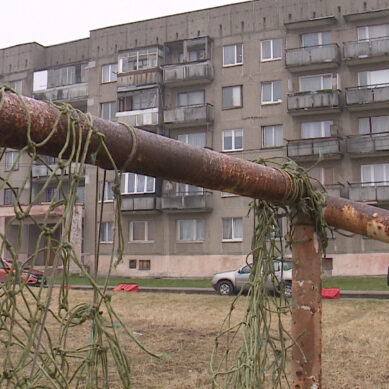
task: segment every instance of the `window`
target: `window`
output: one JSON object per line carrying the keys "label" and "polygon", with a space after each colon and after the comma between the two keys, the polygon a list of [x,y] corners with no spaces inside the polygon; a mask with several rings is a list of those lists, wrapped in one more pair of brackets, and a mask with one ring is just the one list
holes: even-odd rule
{"label": "window", "polygon": [[333,121],[319,121],[317,122],[306,122],[301,124],[301,138],[306,139],[313,138],[330,137],[331,135],[331,125],[333,125]]}
{"label": "window", "polygon": [[327,89],[326,90],[332,89],[332,76],[331,74],[327,74],[325,75],[311,76],[305,77],[301,77],[299,78],[300,86],[300,91],[315,91]]}
{"label": "window", "polygon": [[188,134],[184,134],[178,135],[178,140],[184,143],[199,147],[205,147],[206,145],[206,134],[204,133],[192,133]]}
{"label": "window", "polygon": [[200,195],[204,193],[204,189],[201,187],[190,185],[189,184],[177,183],[177,195]]}
{"label": "window", "polygon": [[364,186],[373,186],[376,184],[385,185],[389,185],[389,164],[373,164],[369,165],[361,165],[361,179]]}
{"label": "window", "polygon": [[76,190],[77,198],[76,202],[79,203],[84,204],[85,202],[85,187],[83,186],[78,186]]}
{"label": "window", "polygon": [[155,193],[155,178],[138,174],[130,173],[124,173],[121,177],[121,194],[134,194]]}
{"label": "window", "polygon": [[326,45],[331,43],[331,39],[330,32],[316,32],[314,33],[310,33],[301,35],[302,48],[303,47],[310,47],[317,46]]}
{"label": "window", "polygon": [[281,81],[271,81],[269,82],[262,82],[261,87],[262,85],[261,89],[262,97],[261,95],[262,103],[263,104],[270,104],[282,102],[282,94]]}
{"label": "window", "polygon": [[186,241],[188,242],[193,241],[197,241],[199,242],[204,241],[204,220],[200,219],[191,219],[187,220],[177,220],[178,232],[178,241]]}
{"label": "window", "polygon": [[223,66],[231,66],[243,64],[243,45],[241,44],[237,44],[233,45],[223,46]]}
{"label": "window", "polygon": [[7,171],[14,170],[18,170],[19,166],[18,156],[18,152],[15,151],[5,152],[5,170]]}
{"label": "window", "polygon": [[243,106],[242,100],[242,86],[233,86],[229,87],[223,87],[222,90],[222,108],[225,109],[235,108],[239,108]]}
{"label": "window", "polygon": [[110,64],[104,65],[102,67],[102,83],[106,83],[110,82],[117,81],[117,74],[118,66],[115,62],[114,64]]}
{"label": "window", "polygon": [[136,269],[137,267],[137,260],[131,259],[129,261],[129,268],[132,269]]}
{"label": "window", "polygon": [[48,86],[48,71],[46,70],[41,70],[43,71],[38,71],[33,73],[33,91],[39,91],[46,90]]}
{"label": "window", "polygon": [[134,221],[130,222],[130,241],[133,242],[151,242],[154,240],[154,236],[152,226],[152,222],[150,221]]}
{"label": "window", "polygon": [[334,169],[332,168],[328,168],[314,167],[316,168],[312,168],[309,172],[310,177],[317,180],[319,182],[323,185],[325,186],[329,185],[333,185],[335,181],[334,180]]}
{"label": "window", "polygon": [[375,134],[379,133],[388,132],[389,130],[389,116],[377,116],[373,117],[359,118],[359,133],[362,134]]}
{"label": "window", "polygon": [[177,106],[201,105],[205,103],[205,94],[204,90],[200,90],[198,91],[182,92],[177,94]]}
{"label": "window", "polygon": [[113,190],[114,182],[110,182],[106,181],[105,183],[101,181],[98,184],[98,201],[100,202],[102,201],[103,191],[103,186],[104,188],[104,202],[110,202],[114,200],[114,195]]}
{"label": "window", "polygon": [[280,39],[271,39],[269,40],[265,40],[261,42],[261,60],[262,62],[267,61],[277,60],[281,59],[282,51],[282,40]]}
{"label": "window", "polygon": [[223,218],[222,221],[222,240],[225,241],[242,241],[243,236],[242,219],[243,218]]}
{"label": "window", "polygon": [[199,49],[188,50],[187,53],[187,58],[184,58],[184,54],[183,52],[179,53],[178,63],[190,62],[193,62],[202,60],[206,58],[206,54],[205,49]]}
{"label": "window", "polygon": [[45,202],[48,202],[57,201],[60,199],[60,195],[59,190],[56,194],[56,189],[58,188],[52,187],[48,187],[50,188],[46,188],[45,193]]}
{"label": "window", "polygon": [[16,93],[21,94],[22,94],[22,80],[17,80],[15,81],[9,81],[8,83],[9,87],[11,87]]}
{"label": "window", "polygon": [[157,67],[158,63],[159,51],[157,47],[152,47],[136,50],[132,50],[127,52],[119,53],[119,71],[120,73],[152,68]]}
{"label": "window", "polygon": [[107,243],[113,241],[113,223],[111,222],[102,222],[100,226],[100,241],[103,242]]}
{"label": "window", "polygon": [[358,75],[358,85],[361,86],[381,86],[388,85],[389,81],[389,69],[382,69],[384,70],[369,71],[359,72]]}
{"label": "window", "polygon": [[358,39],[360,41],[372,40],[387,37],[389,37],[389,24],[383,24],[379,25],[367,26],[360,27],[357,29]]}
{"label": "window", "polygon": [[119,94],[118,98],[119,108],[119,112],[124,112],[136,110],[140,110],[153,108],[157,107],[157,89],[150,89],[148,90],[138,91],[134,92],[130,92],[123,94]]}
{"label": "window", "polygon": [[281,125],[274,125],[270,126],[264,126],[262,129],[262,143],[264,148],[271,147],[278,147],[283,145],[283,126]]}
{"label": "window", "polygon": [[18,193],[18,188],[5,188],[4,191],[4,205],[13,205],[16,199],[16,197]]}
{"label": "window", "polygon": [[236,151],[243,150],[243,130],[239,129],[240,130],[227,130],[223,131],[222,135],[223,137],[223,151]]}
{"label": "window", "polygon": [[146,271],[152,270],[151,269],[151,261],[149,260],[139,260],[139,270]]}
{"label": "window", "polygon": [[111,121],[115,119],[116,113],[116,102],[107,102],[101,104],[101,117],[105,120],[109,120]]}

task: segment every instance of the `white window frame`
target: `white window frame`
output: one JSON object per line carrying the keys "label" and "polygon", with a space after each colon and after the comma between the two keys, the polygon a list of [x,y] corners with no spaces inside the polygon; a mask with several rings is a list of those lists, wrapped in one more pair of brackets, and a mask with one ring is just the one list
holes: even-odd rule
{"label": "white window frame", "polygon": [[[123,189],[122,194],[138,194],[155,193],[155,179],[154,177],[139,175],[141,174],[129,173],[123,173],[121,179],[123,180],[121,184],[122,189],[124,185],[124,191]],[[128,188],[130,175],[134,175],[134,191],[132,192],[128,191]],[[142,177],[146,178],[144,180],[143,188],[141,187],[140,180],[141,176]],[[151,179],[152,181],[152,189],[147,189],[148,187],[148,183]]]}
{"label": "white window frame", "polygon": [[[280,60],[282,59],[282,38],[272,38],[274,39],[269,39],[261,41],[261,62],[266,62]],[[264,51],[263,46],[266,42],[270,42],[270,57],[268,58],[264,58]],[[280,55],[279,57],[275,57],[274,54],[274,42],[276,41],[280,41]]]}
{"label": "white window frame", "polygon": [[7,151],[5,154],[5,171],[14,171],[19,169],[19,162],[18,158],[19,152],[15,151]]}
{"label": "white window frame", "polygon": [[[243,240],[243,218],[241,217],[229,217],[227,218],[222,218],[222,242],[242,242]],[[231,238],[226,238],[223,236],[224,228],[223,229],[224,222],[231,222]],[[236,222],[240,219],[242,236],[236,236]]]}
{"label": "white window frame", "polygon": [[[177,102],[177,107],[182,107],[195,106],[204,105],[205,103],[205,90],[203,89],[199,90],[187,91],[177,93],[177,99],[176,104]],[[195,94],[201,94],[202,96],[202,102],[193,104],[189,104],[190,96]],[[180,104],[180,96],[185,96],[185,94],[188,102],[187,104]]]}
{"label": "white window frame", "polygon": [[[235,109],[244,107],[243,106],[243,86],[241,85],[233,85],[235,86],[230,86],[222,87],[222,110]],[[234,93],[234,89],[237,88],[239,89],[239,94],[240,104],[238,105],[224,106],[224,91],[230,89],[232,94],[231,99],[233,100]]]}
{"label": "white window frame", "polygon": [[[262,126],[262,148],[270,148],[281,147],[284,145],[283,138],[283,126],[281,125],[268,125],[266,126]],[[265,145],[265,134],[266,130],[270,130],[271,132],[271,136],[272,140],[271,145]],[[276,140],[277,138],[275,135],[277,130],[281,130],[281,144],[276,144]]]}
{"label": "white window frame", "polygon": [[[327,44],[323,44],[323,34],[329,34],[330,38],[331,38],[331,32],[327,31],[319,31],[321,32],[317,32],[302,34],[301,37],[301,46],[304,48],[316,47],[325,45]],[[304,38],[302,37],[309,35],[313,35],[311,34],[316,34],[318,37],[318,43],[317,45],[309,46],[304,46],[303,42]],[[331,41],[331,39],[329,40]]]}
{"label": "white window frame", "polygon": [[[152,69],[158,67],[160,58],[160,52],[157,46],[150,47],[141,49],[130,50],[119,54],[118,67],[118,71],[119,73],[136,71],[139,70]],[[124,60],[131,56],[134,58],[136,57],[135,64],[136,62],[136,68],[131,70],[125,71],[123,70],[123,66]],[[147,65],[143,67],[140,67],[140,57],[145,55],[146,59]]]}
{"label": "white window frame", "polygon": [[[178,135],[178,141],[197,147],[206,147],[206,134],[205,132],[201,132],[199,133],[192,133],[182,134]],[[193,144],[197,142],[192,142],[193,138],[191,141],[191,137],[196,137],[196,135],[198,139],[196,140],[200,140],[201,145]]]}
{"label": "white window frame", "polygon": [[[112,64],[108,64],[102,65],[101,70],[102,74],[101,75],[101,83],[109,83],[117,81],[118,65],[117,63],[110,63]],[[107,69],[108,74],[108,78],[106,80],[104,74],[105,74],[104,70]]]}
{"label": "white window frame", "polygon": [[[367,87],[374,87],[387,86],[389,83],[389,70],[388,68],[386,69],[379,69],[372,71],[366,71],[358,72],[358,86]],[[378,72],[382,72],[383,71],[387,72],[386,76],[388,76],[388,82],[387,80],[383,80],[377,84],[373,84],[371,79],[372,77],[372,73]],[[362,84],[361,79],[363,74],[365,74],[366,80],[366,84]]]}
{"label": "white window frame", "polygon": [[[389,132],[389,115],[382,115],[378,116],[374,116],[364,117],[359,118],[359,134],[362,135],[370,135],[377,136],[381,135],[386,134]],[[388,125],[385,131],[375,131],[374,132],[375,128],[373,125],[376,118],[386,118]],[[361,125],[361,120],[367,120],[368,122],[368,132],[365,132],[361,131],[361,127],[364,128]]]}
{"label": "white window frame", "polygon": [[48,86],[48,70],[42,70],[40,71],[35,71],[33,74],[33,92],[44,91],[42,90],[47,90]]}
{"label": "white window frame", "polygon": [[16,93],[21,94],[22,94],[22,90],[23,80],[16,80],[12,81],[9,81],[8,83],[9,87],[13,89]]}
{"label": "white window frame", "polygon": [[100,225],[100,243],[112,243],[113,241],[113,223],[111,222],[102,222]]}
{"label": "white window frame", "polygon": [[[112,101],[110,102],[105,102],[101,103],[101,117],[105,120],[113,121],[116,120],[117,105],[116,101]],[[108,117],[104,117],[103,114],[104,110],[104,106],[110,107],[109,108],[109,113]]]}
{"label": "white window frame", "polygon": [[[321,75],[317,75],[305,76],[299,77],[299,91],[302,92],[314,92],[320,90],[333,89],[333,74],[319,74]],[[301,80],[305,79],[309,79],[307,78],[320,78],[320,89],[318,89],[311,91],[306,90],[302,90],[301,84]],[[331,88],[324,88],[324,79],[329,77],[330,79]]]}
{"label": "white window frame", "polygon": [[[130,222],[130,226],[129,230],[130,232],[129,241],[132,243],[153,243],[155,239],[150,239],[151,231],[151,225],[152,221],[148,220],[135,220]],[[145,234],[144,239],[134,239],[134,224],[136,223],[142,223],[144,226],[144,230]]]}
{"label": "white window frame", "polygon": [[[267,81],[261,82],[261,103],[262,105],[266,105],[277,104],[282,103],[282,85],[281,80],[274,80],[270,81]],[[266,85],[270,85],[271,87],[271,100],[267,101],[264,101],[264,86]],[[280,83],[281,91],[281,95],[280,99],[275,100],[274,93],[274,86],[276,82]]]}
{"label": "white window frame", "polygon": [[[204,242],[205,238],[205,223],[204,219],[185,219],[181,220],[177,220],[177,241],[180,242],[188,243],[193,242]],[[181,227],[180,229],[181,223],[189,223],[187,222],[191,222],[192,226],[191,225],[192,231],[191,230],[192,239],[187,240],[183,239],[181,239],[180,233]],[[198,223],[202,223],[203,232],[203,236],[202,238],[197,236],[197,228]]]}
{"label": "white window frame", "polygon": [[[389,166],[388,162],[383,164],[375,164],[361,165],[361,178],[362,186],[376,186],[376,184],[380,184],[378,186],[389,185]],[[377,181],[375,177],[375,168],[379,166],[382,166],[384,170],[384,179],[381,181]],[[365,181],[364,174],[364,170],[370,170],[369,176],[373,178],[369,181]]]}
{"label": "white window frame", "polygon": [[4,193],[3,204],[4,205],[9,206],[14,204],[18,194],[18,188],[4,188],[3,195]]}
{"label": "white window frame", "polygon": [[[115,197],[112,189],[115,184],[113,181],[108,181],[102,182],[104,181],[99,181],[98,188],[98,201],[101,202],[113,202]],[[104,190],[104,199],[102,199],[103,189],[103,183],[105,187]]]}
{"label": "white window frame", "polygon": [[204,193],[204,188],[192,185],[181,183],[177,183],[176,188],[176,194],[180,196],[200,195],[203,195]]}
{"label": "white window frame", "polygon": [[[327,121],[303,122],[301,124],[301,139],[314,139],[330,137],[331,135],[331,126],[333,125],[333,121],[331,120],[325,120]],[[306,125],[307,125],[312,123],[320,123],[320,136],[318,137],[303,137],[303,126]],[[326,123],[331,123],[329,124],[330,132],[328,136],[326,133]]]}
{"label": "white window frame", "polygon": [[[227,45],[223,46],[223,67],[230,67],[234,66],[243,65],[243,43],[236,43],[238,44]],[[234,47],[235,52],[234,57],[234,62],[232,63],[226,64],[225,55],[225,49],[228,47]],[[241,48],[241,62],[238,62],[238,46],[242,47]]]}
{"label": "white window frame", "polygon": [[[357,28],[358,41],[360,42],[374,40],[384,39],[389,37],[389,34],[385,36],[370,37],[371,33],[370,29],[371,31],[375,28],[385,26],[389,29],[389,23],[382,23],[377,25],[372,25],[362,26]],[[361,38],[362,32],[363,30],[364,32],[365,38]]]}
{"label": "white window frame", "polygon": [[[222,133],[222,150],[223,152],[242,151],[243,149],[243,129],[233,129],[229,130],[224,130]],[[232,141],[231,148],[226,148],[225,144],[225,140],[227,137],[228,134],[230,138],[231,137]],[[240,137],[242,140],[242,146],[237,148],[236,143],[236,139]]]}

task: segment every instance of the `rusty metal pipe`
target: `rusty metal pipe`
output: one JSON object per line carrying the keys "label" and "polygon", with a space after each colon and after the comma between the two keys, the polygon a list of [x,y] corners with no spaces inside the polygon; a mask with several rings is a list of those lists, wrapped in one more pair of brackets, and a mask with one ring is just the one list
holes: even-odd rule
{"label": "rusty metal pipe", "polygon": [[[141,130],[135,129],[133,133],[124,125],[103,120],[96,117],[92,117],[95,128],[104,136],[107,147],[114,159],[117,166],[127,171],[148,175],[216,190],[224,191],[259,199],[267,200],[277,203],[285,203],[293,197],[294,183],[289,175],[277,169],[263,166],[202,148],[197,148],[174,140]],[[326,195],[325,218],[330,225],[355,233],[364,235],[389,243],[389,211],[347,200]],[[0,146],[22,149],[26,144],[27,113],[22,103],[16,95],[5,91],[0,111]],[[40,142],[48,136],[59,113],[57,109],[48,103],[24,97],[24,101],[30,114],[31,128],[31,138],[36,142]],[[68,130],[67,117],[63,116],[60,120],[55,134],[46,145],[38,149],[41,154],[56,156],[62,148]],[[101,149],[96,156],[100,141],[98,135],[93,135],[88,152],[88,162],[105,169],[112,169],[108,156]],[[82,142],[85,142],[89,126],[87,119],[80,114],[80,128],[82,132]],[[127,160],[134,147],[133,134],[136,138],[136,148],[133,152],[131,161]]]}

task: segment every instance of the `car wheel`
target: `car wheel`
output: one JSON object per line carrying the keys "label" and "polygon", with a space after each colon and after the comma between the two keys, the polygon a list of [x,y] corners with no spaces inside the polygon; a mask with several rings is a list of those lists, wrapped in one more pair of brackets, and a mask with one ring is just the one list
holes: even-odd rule
{"label": "car wheel", "polygon": [[285,282],[285,297],[290,298],[292,297],[292,284],[289,280],[289,282]]}
{"label": "car wheel", "polygon": [[234,293],[234,289],[232,284],[230,281],[226,280],[221,280],[217,285],[217,291],[219,295],[228,296],[226,295],[231,295]]}

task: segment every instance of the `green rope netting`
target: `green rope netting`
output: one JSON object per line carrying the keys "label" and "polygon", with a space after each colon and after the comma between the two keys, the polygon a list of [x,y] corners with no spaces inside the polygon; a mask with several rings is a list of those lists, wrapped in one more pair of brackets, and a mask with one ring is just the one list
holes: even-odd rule
{"label": "green rope netting", "polygon": [[[327,232],[328,226],[323,216],[324,197],[322,193],[314,190],[308,172],[290,160],[283,161],[278,158],[269,160],[261,159],[255,162],[275,167],[289,174],[295,184],[294,200],[287,205],[273,205],[268,202],[255,200],[251,202],[250,211],[254,216],[254,231],[251,252],[247,258],[247,262],[251,268],[247,301],[243,302],[246,307],[243,318],[237,321],[232,314],[242,299],[241,292],[234,300],[217,336],[211,360],[212,388],[256,389],[263,388],[284,388],[290,386],[287,371],[287,352],[295,342],[287,328],[290,317],[291,304],[286,292],[290,290],[290,285],[283,281],[282,268],[280,274],[276,274],[274,264],[276,260],[283,262],[292,244],[293,230],[293,221],[297,215],[305,214],[311,216],[324,254],[327,244]],[[280,218],[287,219],[287,231],[283,234],[280,222]],[[269,294],[267,286],[269,282],[277,293]]]}
{"label": "green rope netting", "polygon": [[[130,388],[130,370],[128,357],[121,346],[126,338],[136,343],[145,351],[112,308],[110,296],[107,292],[109,274],[102,289],[96,283],[97,272],[92,277],[77,255],[71,241],[73,213],[78,200],[77,189],[84,174],[85,161],[93,156],[86,156],[92,135],[100,139],[100,149],[109,155],[103,136],[96,130],[88,116],[64,103],[54,103],[59,113],[51,132],[43,141],[35,142],[30,136],[31,127],[30,114],[21,96],[18,100],[23,104],[28,124],[26,129],[27,145],[17,155],[0,180],[0,190],[9,189],[14,197],[12,215],[6,218],[4,229],[0,231],[1,252],[7,252],[10,266],[7,277],[0,286],[0,388],[110,388],[109,378],[114,373],[123,387]],[[113,218],[114,232],[110,264],[110,269],[122,259],[123,247],[120,206],[120,173],[111,158],[115,179],[114,193],[115,197]],[[69,268],[71,263],[77,266],[81,275],[87,278],[93,289],[91,301],[72,305],[69,295]],[[65,118],[69,127],[62,150],[57,154],[55,166],[40,155],[40,150],[54,136],[59,120]],[[25,272],[36,266],[38,257],[44,255],[44,276],[48,281],[46,289],[42,283],[39,288],[30,286]],[[35,248],[28,250],[31,254],[20,263],[22,249],[26,244],[26,225],[33,226],[38,231]],[[95,233],[96,246],[94,264],[96,270],[99,262],[100,232],[104,201],[96,207],[95,222],[97,227]],[[37,162],[50,172],[38,191],[33,191],[32,169]],[[37,216],[33,212],[34,206],[40,203],[49,186],[54,193],[45,214]],[[88,327],[89,337],[71,343],[68,339],[80,329]],[[82,141],[81,118],[88,119],[89,129],[86,139]],[[1,87],[0,110],[4,103],[4,92],[11,88]],[[23,160],[25,174],[21,178],[21,169],[16,169]],[[3,149],[0,158],[3,162],[8,150]],[[62,284],[58,291],[54,290],[54,282]]]}

